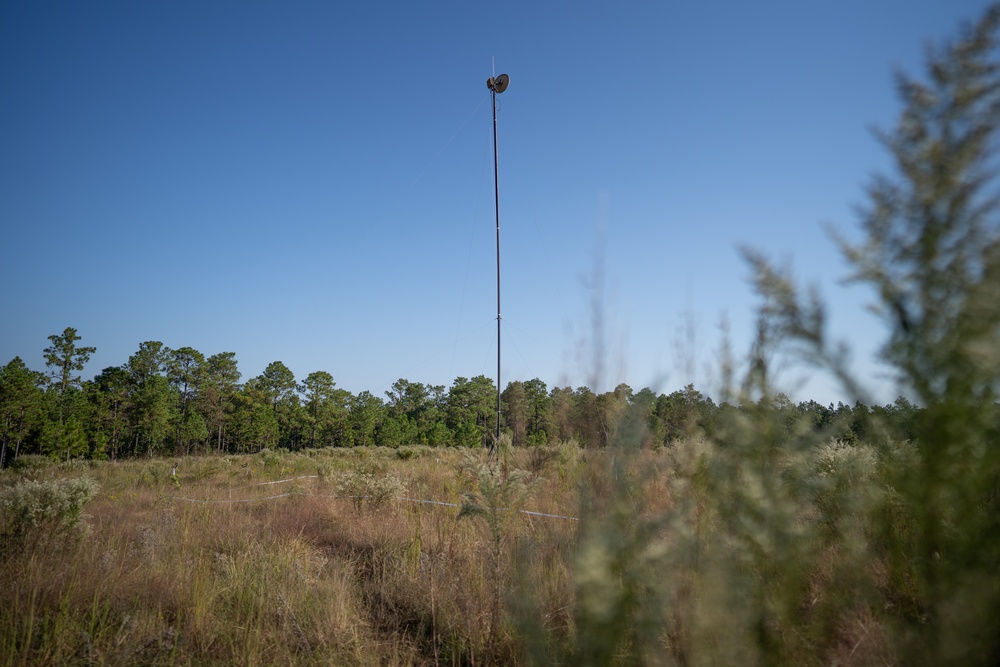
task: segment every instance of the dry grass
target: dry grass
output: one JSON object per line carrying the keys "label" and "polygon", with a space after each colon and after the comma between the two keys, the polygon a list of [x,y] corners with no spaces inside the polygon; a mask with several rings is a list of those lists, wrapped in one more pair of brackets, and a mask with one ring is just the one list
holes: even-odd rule
{"label": "dry grass", "polygon": [[[918,611],[919,593],[892,578],[893,564],[865,541],[872,525],[834,494],[851,490],[826,484],[809,498],[800,498],[788,475],[811,469],[789,461],[759,495],[747,476],[752,457],[734,465],[711,443],[694,440],[660,451],[515,451],[491,473],[462,450],[341,450],[49,467],[29,473],[42,480],[88,476],[100,483],[100,493],[86,508],[88,530],[37,543],[34,549],[0,560],[0,665],[101,665],[196,664],[279,665],[754,664],[855,665],[900,664],[908,618]],[[406,498],[450,503],[358,502],[334,495],[344,475],[359,474],[400,482]],[[574,517],[580,521],[522,514],[511,517],[483,511],[488,497],[505,498],[535,512]],[[828,463],[828,448],[818,447],[813,462]],[[4,470],[0,486],[12,486],[19,477]],[[844,480],[856,484],[856,467],[846,466]]]}
{"label": "dry grass", "polygon": [[[457,507],[396,501],[376,506],[333,497],[338,476],[361,468],[401,479],[408,497],[458,504],[471,481],[460,473],[459,451],[428,451],[404,461],[393,451],[347,451],[290,455],[196,458],[179,461],[134,461],[91,465],[85,472],[101,484],[101,494],[87,506],[89,530],[85,537],[0,563],[4,582],[0,628],[0,664],[379,664],[478,664],[516,657],[517,647],[508,629],[491,633],[488,599],[491,585],[483,536],[473,523],[456,521]],[[529,510],[573,515],[576,509],[571,486],[558,480],[544,483]],[[520,532],[541,544],[572,539],[574,522],[523,516]],[[54,466],[35,474],[47,478],[79,476],[81,469]],[[502,638],[484,656],[489,636]]]}

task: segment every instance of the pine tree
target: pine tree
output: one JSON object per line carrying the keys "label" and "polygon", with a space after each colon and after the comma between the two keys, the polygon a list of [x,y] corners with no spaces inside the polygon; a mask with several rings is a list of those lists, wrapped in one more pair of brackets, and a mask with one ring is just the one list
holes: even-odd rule
{"label": "pine tree", "polygon": [[96,351],[96,347],[77,346],[75,342],[81,339],[75,328],[67,327],[61,335],[49,335],[51,345],[43,350],[46,364],[50,369],[50,375],[52,383],[58,395],[58,419],[61,425],[65,417],[64,413],[69,393],[72,388],[79,388],[81,380],[80,376],[74,376],[75,372],[81,371],[92,355]]}

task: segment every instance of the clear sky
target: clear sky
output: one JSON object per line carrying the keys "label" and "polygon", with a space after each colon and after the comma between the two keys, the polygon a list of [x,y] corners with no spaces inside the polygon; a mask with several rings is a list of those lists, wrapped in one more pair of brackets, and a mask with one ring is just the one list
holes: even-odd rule
{"label": "clear sky", "polygon": [[[197,348],[206,355],[235,351],[244,380],[280,359],[301,379],[314,370],[328,370],[342,388],[382,395],[397,378],[449,386],[456,376],[496,375],[495,233],[490,92],[484,83],[493,70],[510,74],[510,88],[498,97],[504,362],[501,381],[539,377],[549,385],[584,385],[594,368],[590,285],[603,284],[604,370],[601,391],[621,381],[670,392],[690,381],[711,392],[723,316],[738,355],[747,350],[755,301],[737,248],[745,243],[791,264],[802,281],[817,283],[830,302],[834,333],[851,341],[859,374],[869,377],[880,401],[896,396],[871,360],[883,332],[862,307],[870,295],[838,285],[846,270],[823,225],[852,234],[868,177],[890,165],[870,130],[891,127],[900,108],[891,80],[894,68],[920,74],[925,43],[953,35],[961,21],[979,17],[986,0],[530,2],[10,2],[0,5],[0,364],[16,356],[41,371],[47,337],[72,325],[96,351],[83,376],[126,362],[144,340]],[[795,400],[846,401],[833,385],[791,369],[781,377]]]}

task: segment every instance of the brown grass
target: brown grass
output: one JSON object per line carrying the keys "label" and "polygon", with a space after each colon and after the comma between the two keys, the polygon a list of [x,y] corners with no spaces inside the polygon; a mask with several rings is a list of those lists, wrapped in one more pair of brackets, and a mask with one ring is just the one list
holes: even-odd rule
{"label": "brown grass", "polygon": [[[731,500],[731,487],[703,476],[707,444],[690,441],[662,451],[514,451],[505,466],[534,472],[524,509],[581,520],[518,514],[512,520],[474,511],[459,519],[459,505],[483,491],[482,460],[469,460],[464,451],[420,449],[404,458],[388,448],[53,466],[30,474],[48,479],[86,475],[96,479],[102,490],[88,506],[87,530],[0,561],[0,665],[231,665],[507,665],[530,664],[899,664],[900,618],[912,612],[889,576],[889,564],[866,549],[849,522],[842,520],[836,533],[823,529],[818,507],[805,502],[792,514],[775,504],[771,522],[793,515],[792,525],[770,527],[808,540],[756,557],[745,547],[758,537],[759,507]],[[402,481],[405,498],[436,501],[447,505],[395,500],[379,503],[334,497],[340,479],[358,472]],[[0,486],[16,483],[15,473],[3,471]]]}
{"label": "brown grass", "polygon": [[[333,477],[363,462],[374,462],[403,481],[409,497],[457,504],[471,482],[459,473],[459,452],[442,449],[402,462],[390,452],[333,451],[310,455],[280,454],[280,465],[257,456],[181,460],[176,481],[169,475],[174,461],[137,461],[97,464],[85,470],[54,467],[40,474],[54,476],[90,475],[101,483],[101,494],[87,506],[89,533],[72,543],[1,564],[3,578],[0,664],[345,664],[360,665],[481,664],[516,661],[518,649],[508,624],[491,634],[486,544],[475,523],[456,521],[456,507],[394,501],[377,509],[332,497]],[[536,557],[558,582],[547,595],[565,595],[568,573],[556,545],[572,540],[576,522],[524,516],[519,533],[537,546]],[[573,487],[557,478],[541,484],[529,510],[569,515],[577,511]],[[271,485],[259,484],[319,472],[323,475]],[[249,502],[231,502],[291,493],[296,495]],[[487,637],[499,637],[486,655]]]}

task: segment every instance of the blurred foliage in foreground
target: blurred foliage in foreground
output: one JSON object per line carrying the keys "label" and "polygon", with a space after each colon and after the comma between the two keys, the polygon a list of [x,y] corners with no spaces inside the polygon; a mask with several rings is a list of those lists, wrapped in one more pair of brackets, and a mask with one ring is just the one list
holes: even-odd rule
{"label": "blurred foliage in foreground", "polygon": [[[896,129],[879,136],[895,160],[896,174],[873,179],[861,223],[863,239],[858,245],[838,239],[856,282],[872,288],[889,334],[881,353],[897,373],[900,387],[920,405],[904,439],[897,428],[863,439],[822,439],[807,421],[782,419],[787,410],[772,382],[771,359],[788,351],[836,376],[851,394],[863,398],[863,387],[848,370],[847,349],[828,340],[823,301],[815,290],[801,290],[786,269],[777,269],[757,251],[746,252],[762,302],[749,373],[728,390],[741,409],[722,415],[703,439],[691,438],[672,448],[671,508],[649,513],[617,462],[610,492],[587,500],[574,564],[575,605],[572,632],[564,637],[535,633],[534,661],[573,664],[997,664],[1000,660],[1000,448],[997,438],[997,391],[1000,386],[1000,231],[996,154],[1000,110],[999,5],[994,5],[976,25],[965,28],[956,42],[928,53],[927,82],[899,75],[898,88],[904,107]],[[625,428],[618,442],[622,461],[642,438]]]}

